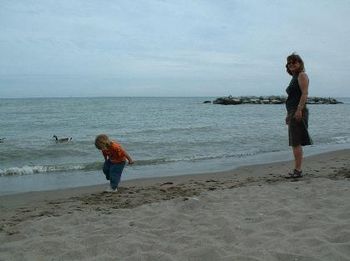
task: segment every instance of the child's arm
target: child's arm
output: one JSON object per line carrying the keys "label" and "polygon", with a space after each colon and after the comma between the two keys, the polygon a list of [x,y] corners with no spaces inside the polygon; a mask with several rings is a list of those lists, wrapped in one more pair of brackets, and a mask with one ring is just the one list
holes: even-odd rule
{"label": "child's arm", "polygon": [[127,158],[129,166],[130,165],[134,163],[134,161],[133,160],[128,153],[124,150],[126,158]]}
{"label": "child's arm", "polygon": [[120,146],[121,149],[123,154],[124,154],[128,161],[128,165],[129,163],[130,165],[134,163],[133,159],[131,157],[126,151],[123,147]]}
{"label": "child's arm", "polygon": [[106,162],[108,158],[107,155],[107,154],[102,151],[102,154],[105,160]]}

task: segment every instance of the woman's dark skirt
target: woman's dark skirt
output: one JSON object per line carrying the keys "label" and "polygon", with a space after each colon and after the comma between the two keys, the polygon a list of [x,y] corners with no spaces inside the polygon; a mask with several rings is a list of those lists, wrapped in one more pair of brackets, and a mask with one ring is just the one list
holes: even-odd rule
{"label": "woman's dark skirt", "polygon": [[309,113],[307,108],[303,108],[305,109],[302,112],[302,119],[298,121],[299,120],[296,120],[294,116],[295,112],[294,110],[288,113],[288,117],[287,121],[289,128],[288,126],[289,140],[289,146],[291,146],[295,147],[301,145],[301,146],[312,145],[312,140],[308,132],[308,119]]}

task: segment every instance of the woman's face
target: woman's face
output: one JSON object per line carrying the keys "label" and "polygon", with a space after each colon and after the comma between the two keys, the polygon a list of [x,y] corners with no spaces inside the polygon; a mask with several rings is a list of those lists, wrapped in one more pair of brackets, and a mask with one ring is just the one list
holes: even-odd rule
{"label": "woman's face", "polygon": [[288,68],[292,73],[300,71],[299,70],[301,65],[300,64],[298,61],[288,61],[287,64]]}

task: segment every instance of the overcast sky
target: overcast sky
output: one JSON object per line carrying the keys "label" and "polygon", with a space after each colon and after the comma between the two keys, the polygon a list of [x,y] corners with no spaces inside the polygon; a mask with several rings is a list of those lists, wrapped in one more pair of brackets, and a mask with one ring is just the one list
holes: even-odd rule
{"label": "overcast sky", "polygon": [[113,96],[170,96],[283,95],[291,77],[285,72],[285,58],[294,51],[303,57],[310,80],[310,96],[350,97],[350,0],[296,0],[292,1],[276,0],[125,0],[110,1],[106,0],[44,0],[38,1],[22,0],[0,0],[0,97]]}

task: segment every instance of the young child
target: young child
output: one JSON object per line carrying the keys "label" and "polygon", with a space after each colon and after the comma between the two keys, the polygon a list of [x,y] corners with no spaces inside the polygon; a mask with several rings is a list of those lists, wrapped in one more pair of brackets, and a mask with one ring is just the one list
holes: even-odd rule
{"label": "young child", "polygon": [[105,159],[105,162],[103,167],[103,171],[106,177],[106,179],[110,181],[110,187],[105,191],[112,192],[117,192],[117,188],[121,178],[121,175],[127,160],[129,165],[134,163],[134,162],[127,152],[121,147],[121,145],[116,142],[109,139],[107,135],[101,134],[96,137],[95,141],[95,145],[97,149],[101,150],[103,155]]}

